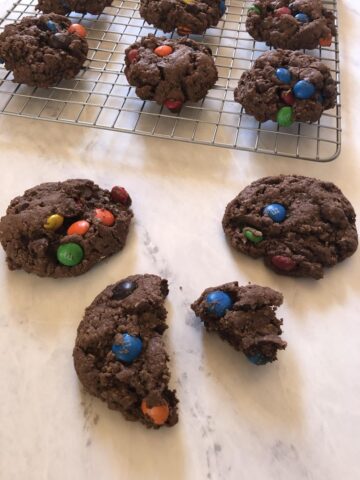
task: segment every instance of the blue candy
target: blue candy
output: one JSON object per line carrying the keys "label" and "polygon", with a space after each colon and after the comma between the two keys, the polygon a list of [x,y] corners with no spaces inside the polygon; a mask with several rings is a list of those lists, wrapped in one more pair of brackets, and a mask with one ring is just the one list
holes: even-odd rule
{"label": "blue candy", "polygon": [[123,340],[121,344],[112,344],[112,351],[115,355],[116,359],[124,362],[129,363],[133,362],[140,354],[142,350],[142,342],[140,338],[125,333],[121,336]]}
{"label": "blue candy", "polygon": [[0,60],[0,64],[4,64],[5,62],[1,57]]}
{"label": "blue candy", "polygon": [[295,15],[295,17],[299,22],[304,23],[308,23],[310,20],[309,16],[307,14],[303,13],[299,13]]}
{"label": "blue candy", "polygon": [[276,76],[278,79],[280,81],[286,84],[289,84],[291,81],[291,75],[290,71],[286,68],[281,68],[283,67],[276,69]]}
{"label": "blue candy", "polygon": [[269,360],[261,353],[259,352],[253,355],[247,356],[247,359],[252,363],[256,365],[265,365]]}
{"label": "blue candy", "polygon": [[53,21],[49,20],[46,24],[47,28],[51,31],[53,32],[57,32],[58,30],[57,26]]}
{"label": "blue candy", "polygon": [[308,99],[312,97],[315,93],[316,90],[314,85],[308,81],[306,80],[300,80],[295,84],[293,88],[293,92],[296,98],[301,99]]}
{"label": "blue candy", "polygon": [[215,291],[210,293],[206,296],[205,301],[207,304],[207,308],[208,312],[213,314],[219,318],[224,316],[225,312],[233,306],[233,302],[230,296],[226,293],[222,291]]}
{"label": "blue candy", "polygon": [[221,15],[222,16],[224,15],[226,11],[226,7],[225,2],[226,1],[222,0],[221,1],[219,6]]}
{"label": "blue candy", "polygon": [[286,216],[286,210],[284,206],[280,204],[276,203],[272,204],[270,204],[265,207],[263,211],[263,214],[269,216],[274,222],[279,223],[280,223],[285,220]]}

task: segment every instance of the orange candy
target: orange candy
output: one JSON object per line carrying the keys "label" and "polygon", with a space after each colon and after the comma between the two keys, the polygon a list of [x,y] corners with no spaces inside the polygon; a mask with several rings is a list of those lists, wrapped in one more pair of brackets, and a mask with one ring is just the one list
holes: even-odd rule
{"label": "orange candy", "polygon": [[79,24],[73,24],[68,28],[68,32],[71,33],[75,34],[83,38],[85,38],[87,34],[86,28]]}
{"label": "orange candy", "polygon": [[69,235],[85,235],[89,229],[90,225],[88,221],[82,220],[81,220],[74,223],[68,228],[67,233]]}
{"label": "orange candy", "polygon": [[112,226],[115,222],[115,218],[113,214],[109,211],[105,209],[101,208],[97,208],[99,209],[95,209],[95,218],[97,219],[103,224],[107,226]]}
{"label": "orange candy", "polygon": [[162,45],[156,48],[155,47],[154,53],[159,56],[162,57],[164,57],[170,55],[173,51],[172,47],[171,47],[167,45]]}
{"label": "orange candy", "polygon": [[324,47],[328,47],[331,46],[332,42],[332,36],[328,36],[330,37],[323,38],[322,37],[319,41],[320,46]]}
{"label": "orange candy", "polygon": [[150,408],[147,404],[145,399],[144,398],[141,405],[141,409],[144,415],[150,418],[153,423],[160,426],[164,424],[167,420],[169,416],[169,408],[167,403],[163,404],[164,405],[155,406]]}
{"label": "orange candy", "polygon": [[181,35],[188,35],[192,33],[192,32],[191,28],[184,26],[178,26],[177,29],[178,34]]}

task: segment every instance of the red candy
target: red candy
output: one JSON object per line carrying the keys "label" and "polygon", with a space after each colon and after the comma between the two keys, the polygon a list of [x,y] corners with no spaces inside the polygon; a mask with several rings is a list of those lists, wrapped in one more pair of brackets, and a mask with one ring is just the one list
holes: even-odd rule
{"label": "red candy", "polygon": [[192,31],[189,27],[183,26],[179,26],[178,28],[177,26],[177,31],[179,35],[188,35],[192,33]]}
{"label": "red candy", "polygon": [[68,32],[71,33],[75,34],[83,38],[85,38],[87,34],[87,32],[85,28],[82,25],[78,24],[73,24],[68,28]]}
{"label": "red candy", "polygon": [[291,91],[283,91],[281,94],[281,99],[288,105],[293,105],[295,102],[295,98]]}
{"label": "red candy", "polygon": [[324,47],[328,47],[331,46],[332,42],[332,37],[330,34],[329,36],[325,38],[321,38],[319,41],[320,46]]}
{"label": "red candy", "polygon": [[287,272],[289,272],[293,270],[296,266],[296,262],[294,261],[290,258],[286,256],[278,255],[271,257],[271,261],[274,266],[280,270]]}
{"label": "red candy", "polygon": [[114,186],[111,191],[111,199],[115,202],[121,203],[122,204],[127,207],[129,207],[130,206],[132,202],[131,198],[125,188],[118,186]]}
{"label": "red candy", "polygon": [[154,53],[159,56],[162,57],[164,57],[170,55],[173,51],[172,47],[171,47],[168,45],[162,45],[156,48],[155,47]]}
{"label": "red candy", "polygon": [[99,209],[95,209],[95,218],[97,219],[103,224],[107,226],[111,226],[114,225],[115,221],[115,217],[114,216],[111,212],[107,210],[102,208],[97,208]]}
{"label": "red candy", "polygon": [[69,235],[85,235],[89,229],[90,227],[90,223],[84,220],[81,220],[74,223],[68,228],[67,233]]}
{"label": "red candy", "polygon": [[281,16],[286,14],[288,15],[292,15],[292,11],[287,7],[280,7],[282,8],[278,8],[275,12],[276,17],[277,16]]}
{"label": "red candy", "polygon": [[162,405],[151,407],[148,406],[146,401],[144,398],[141,405],[141,409],[144,415],[150,418],[153,423],[160,426],[164,424],[167,420],[169,416],[169,407],[167,403],[166,403]]}
{"label": "red candy", "polygon": [[174,112],[178,112],[181,110],[182,106],[182,102],[179,100],[173,100],[169,99],[164,102],[164,104],[170,111]]}
{"label": "red candy", "polygon": [[138,51],[137,49],[133,49],[129,51],[127,55],[128,60],[132,63],[136,61],[138,59],[139,55]]}

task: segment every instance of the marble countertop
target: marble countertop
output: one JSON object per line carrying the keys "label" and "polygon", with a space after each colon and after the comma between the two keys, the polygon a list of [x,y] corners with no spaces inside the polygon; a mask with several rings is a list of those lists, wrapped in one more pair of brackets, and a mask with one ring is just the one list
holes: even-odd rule
{"label": "marble countertop", "polygon": [[[322,281],[288,279],[269,272],[262,264],[229,250],[219,223],[225,204],[251,181],[269,174],[290,173],[305,174],[336,182],[360,214],[360,136],[358,132],[360,96],[360,62],[358,53],[360,8],[358,0],[339,0],[342,80],[343,147],[339,159],[327,164],[318,164],[81,128],[0,116],[1,213],[13,197],[36,183],[85,176],[106,187],[122,183],[132,195],[135,218],[125,250],[82,277],[66,280],[41,279],[22,272],[9,272],[5,265],[4,252],[0,251],[0,348],[2,361],[0,371],[0,480],[226,480],[355,480],[359,478],[360,392],[360,253],[327,272]],[[130,274],[147,272],[162,275],[169,280],[167,344],[171,358],[172,384],[177,390],[180,401],[180,422],[175,428],[149,432],[139,424],[127,422],[121,416],[81,390],[73,368],[72,351],[77,327],[85,308],[105,286]],[[285,301],[279,312],[284,319],[284,334],[289,346],[275,364],[258,369],[216,337],[206,334],[188,306],[205,287],[233,280],[267,285],[284,292]],[[10,2],[6,0],[0,7],[1,14]]]}

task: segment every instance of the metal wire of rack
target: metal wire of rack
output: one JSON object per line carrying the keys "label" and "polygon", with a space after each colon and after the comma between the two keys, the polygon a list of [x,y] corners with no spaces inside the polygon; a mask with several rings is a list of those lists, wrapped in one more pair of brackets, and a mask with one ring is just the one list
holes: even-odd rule
{"label": "metal wire of rack", "polygon": [[[243,71],[249,68],[257,57],[267,50],[266,45],[254,41],[245,30],[246,11],[252,2],[248,0],[228,0],[226,13],[216,28],[208,29],[204,35],[190,37],[211,47],[220,78],[216,85],[201,102],[185,104],[180,113],[175,114],[154,102],[140,100],[128,84],[124,72],[124,50],[135,40],[150,33],[164,34],[144,22],[138,13],[139,0],[114,0],[113,5],[98,16],[73,14],[68,15],[73,22],[84,24],[88,32],[89,51],[87,63],[81,73],[73,80],[61,81],[57,86],[47,89],[36,88],[14,83],[12,74],[0,66],[0,113],[10,115],[137,134],[196,143],[315,161],[331,161],[339,155],[341,143],[341,119],[339,53],[338,36],[331,47],[318,49],[310,53],[320,58],[329,66],[338,86],[338,100],[335,108],[324,113],[316,124],[294,123],[290,128],[282,128],[272,121],[260,123],[245,113],[241,106],[233,101],[233,91]],[[34,13],[37,0],[18,0],[0,22],[0,34],[6,25]],[[326,7],[334,12],[337,21],[336,0],[324,0]],[[176,33],[167,36],[177,37]]]}

